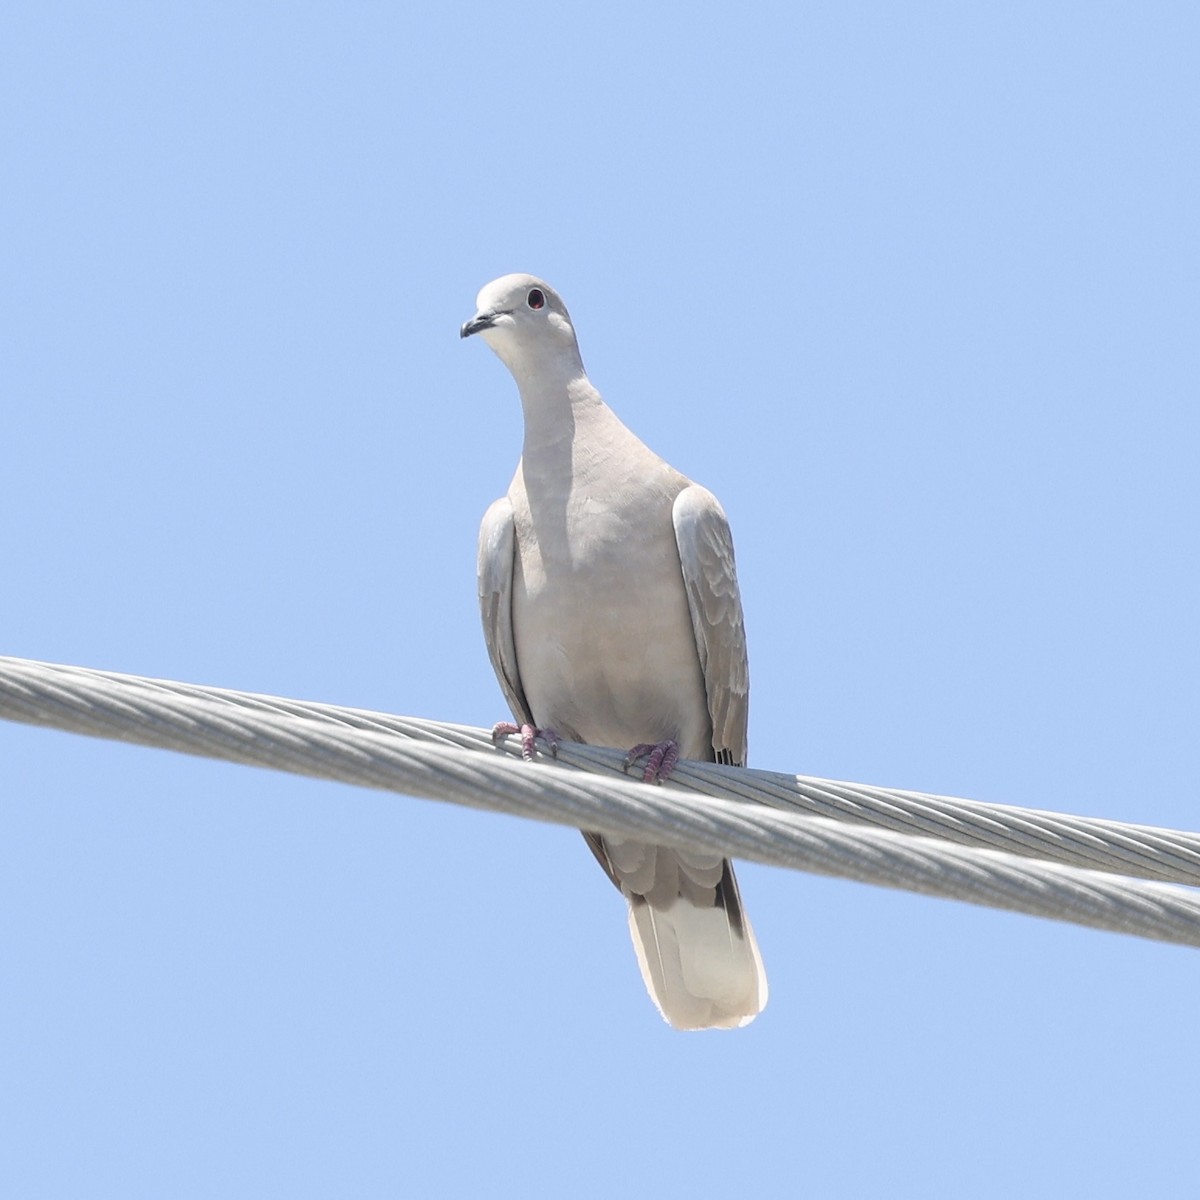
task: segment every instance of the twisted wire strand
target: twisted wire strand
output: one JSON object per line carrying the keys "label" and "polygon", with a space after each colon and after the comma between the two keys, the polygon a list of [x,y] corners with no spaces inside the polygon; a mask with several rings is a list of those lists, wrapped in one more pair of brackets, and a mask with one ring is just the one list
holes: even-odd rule
{"label": "twisted wire strand", "polygon": [[[868,785],[681,760],[672,776],[672,785],[707,795],[735,799],[913,834],[920,834],[979,848],[989,848],[1075,866],[1162,881],[1200,885],[1200,834]],[[357,728],[370,729],[437,745],[495,753],[489,732],[476,727],[394,715],[347,707],[33,661],[0,657],[0,671],[50,687],[54,681],[82,689],[119,689],[120,694],[149,707],[158,696],[188,696],[245,710],[286,714]],[[558,764],[624,778],[621,752],[563,741],[559,746]],[[515,738],[501,745],[511,756],[520,756]]]}
{"label": "twisted wire strand", "polygon": [[[738,857],[1184,944],[1200,945],[1200,896],[1182,888],[1125,878],[1093,869],[1153,872],[1156,879],[1200,880],[1200,835],[878,788],[694,763],[681,764],[667,787],[653,788],[619,777],[619,753],[563,743],[560,764],[539,763],[536,769],[494,750],[485,730],[333,706],[12,658],[0,658],[0,715],[9,719],[499,811],[676,846],[723,852]],[[998,844],[1020,848],[1025,855],[1044,845],[1057,863],[992,848]]]}

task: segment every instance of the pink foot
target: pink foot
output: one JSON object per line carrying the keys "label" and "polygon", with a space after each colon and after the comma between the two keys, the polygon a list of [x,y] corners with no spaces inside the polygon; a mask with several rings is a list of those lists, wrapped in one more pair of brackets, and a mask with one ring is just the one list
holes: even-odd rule
{"label": "pink foot", "polygon": [[499,722],[492,729],[492,739],[494,744],[498,744],[501,739],[511,734],[519,734],[521,739],[522,756],[525,761],[532,761],[535,756],[535,740],[541,738],[547,745],[552,757],[556,758],[560,739],[552,729],[541,729],[529,724],[517,725],[510,722]]}
{"label": "pink foot", "polygon": [[625,770],[644,757],[648,759],[643,772],[643,781],[649,783],[660,783],[668,778],[679,760],[679,746],[674,740],[666,740],[655,744],[643,743],[635,746],[627,753],[623,765]]}

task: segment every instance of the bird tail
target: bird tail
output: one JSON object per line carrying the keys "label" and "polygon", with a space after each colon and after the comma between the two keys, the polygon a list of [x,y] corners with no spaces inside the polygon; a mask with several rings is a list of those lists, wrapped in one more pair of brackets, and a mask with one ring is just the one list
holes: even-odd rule
{"label": "bird tail", "polygon": [[731,862],[716,855],[678,850],[585,833],[588,844],[629,903],[629,925],[643,979],[652,999],[667,1022],[677,1029],[734,1028],[748,1024],[766,1006],[768,990],[760,952],[742,904]]}
{"label": "bird tail", "polygon": [[725,859],[714,903],[703,906],[682,895],[666,906],[640,897],[629,897],[629,925],[644,983],[664,1019],[676,1029],[735,1028],[749,1024],[767,1004],[768,988],[761,956],[751,927],[743,911],[731,863]]}

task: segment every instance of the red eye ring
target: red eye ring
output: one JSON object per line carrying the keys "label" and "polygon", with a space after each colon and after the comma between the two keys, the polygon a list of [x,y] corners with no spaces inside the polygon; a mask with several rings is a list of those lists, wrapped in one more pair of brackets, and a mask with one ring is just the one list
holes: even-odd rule
{"label": "red eye ring", "polygon": [[527,302],[530,308],[537,310],[543,308],[545,304],[545,295],[539,288],[534,288],[529,291],[527,298]]}

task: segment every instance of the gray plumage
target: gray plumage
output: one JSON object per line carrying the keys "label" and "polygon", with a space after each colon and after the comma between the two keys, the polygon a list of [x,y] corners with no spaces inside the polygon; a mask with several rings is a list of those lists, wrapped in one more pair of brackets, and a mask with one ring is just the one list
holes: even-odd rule
{"label": "gray plumage", "polygon": [[[729,525],[716,498],[665,463],[621,423],[586,377],[569,314],[553,289],[531,275],[509,275],[480,291],[476,316],[462,327],[463,337],[479,332],[510,369],[519,387],[525,426],[523,455],[507,495],[489,507],[480,530],[478,576],[481,611],[490,660],[515,719],[569,739],[619,748],[674,741],[682,757],[745,764],[749,669]],[[590,848],[629,902],[630,927],[645,983],[664,1017],[676,1028],[734,1027],[748,1023],[766,1004],[767,985],[755,939],[742,907],[731,864],[715,855],[685,852],[585,833]]]}

